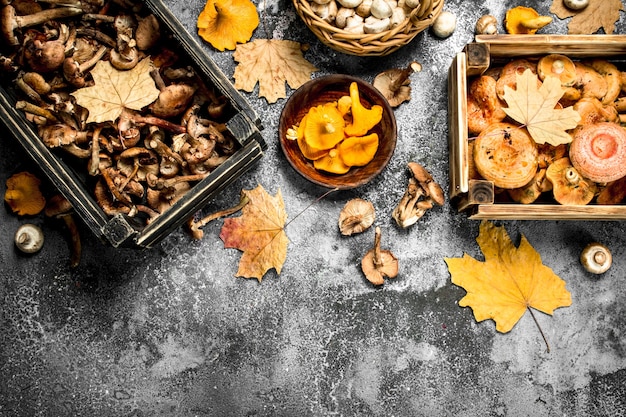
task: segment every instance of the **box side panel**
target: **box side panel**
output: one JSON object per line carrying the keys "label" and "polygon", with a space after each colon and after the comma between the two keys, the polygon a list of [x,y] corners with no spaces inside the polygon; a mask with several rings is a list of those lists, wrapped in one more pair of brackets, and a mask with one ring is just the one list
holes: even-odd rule
{"label": "box side panel", "polygon": [[450,179],[449,194],[451,199],[468,192],[468,167],[467,163],[468,159],[467,132],[466,69],[466,56],[464,52],[459,52],[454,59],[448,73],[448,114],[449,136],[449,156],[450,164],[449,175]]}
{"label": "box side panel", "polygon": [[479,205],[475,207],[475,212],[470,217],[470,219],[479,220],[626,220],[626,206],[618,205],[600,205],[574,206],[531,204],[526,205],[520,204],[492,204],[490,205]]}
{"label": "box side panel", "polygon": [[626,54],[626,35],[476,35],[476,42],[489,43],[492,57],[505,57],[510,58],[526,56],[535,56],[553,53],[560,53],[573,58],[582,57],[590,58],[594,57],[605,58]]}

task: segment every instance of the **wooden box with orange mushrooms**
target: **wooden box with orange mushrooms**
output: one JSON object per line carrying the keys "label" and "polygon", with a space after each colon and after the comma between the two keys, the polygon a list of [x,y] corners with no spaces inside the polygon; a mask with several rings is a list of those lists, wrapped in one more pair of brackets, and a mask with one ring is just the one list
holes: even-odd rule
{"label": "wooden box with orange mushrooms", "polygon": [[141,2],[88,0],[73,2],[7,2],[2,8],[2,41],[0,47],[0,118],[29,155],[94,234],[108,245],[140,248],[151,247],[192,217],[211,199],[254,165],[263,155],[266,145],[260,133],[262,125],[258,116],[203,49],[168,9],[163,0],[148,0]]}
{"label": "wooden box with orange mushrooms", "polygon": [[467,45],[453,60],[448,77],[449,105],[450,199],[459,211],[467,212],[472,219],[565,220],[626,220],[626,35],[477,35],[475,41]]}

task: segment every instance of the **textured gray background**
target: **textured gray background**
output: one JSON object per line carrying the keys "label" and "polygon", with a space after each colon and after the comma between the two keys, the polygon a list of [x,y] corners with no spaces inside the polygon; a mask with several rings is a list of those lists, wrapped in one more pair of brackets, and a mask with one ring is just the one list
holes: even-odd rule
{"label": "textured gray background", "polygon": [[[234,277],[241,254],[235,249],[224,249],[219,237],[222,220],[206,226],[204,240],[194,241],[180,228],[150,251],[105,248],[82,229],[84,252],[81,265],[73,271],[68,268],[68,251],[62,225],[36,218],[45,230],[47,244],[37,256],[23,257],[13,249],[12,234],[23,220],[0,209],[0,416],[623,416],[626,411],[626,279],[624,222],[501,221],[515,242],[524,234],[550,268],[565,280],[573,299],[572,307],[557,309],[553,317],[537,314],[553,350],[549,353],[528,313],[509,334],[497,334],[492,321],[476,323],[470,309],[456,305],[465,292],[452,284],[443,257],[481,256],[475,241],[479,226],[449,205],[432,210],[412,228],[400,231],[389,215],[405,191],[408,161],[423,163],[447,190],[448,178],[446,77],[453,56],[472,40],[475,20],[484,13],[494,14],[501,22],[506,9],[521,2],[447,0],[445,7],[459,18],[456,33],[442,41],[426,30],[398,52],[386,58],[359,58],[337,53],[321,44],[302,23],[288,0],[259,5],[263,18],[254,38],[290,39],[311,45],[305,57],[321,70],[313,75],[349,73],[371,81],[379,71],[417,60],[423,64],[423,72],[412,75],[413,99],[396,110],[399,129],[398,147],[388,168],[371,183],[355,190],[333,194],[305,211],[286,229],[290,242],[282,273],[268,272],[262,283]],[[235,204],[241,189],[261,185],[272,194],[281,190],[289,218],[294,218],[325,190],[303,181],[286,163],[277,141],[278,118],[285,100],[269,105],[255,93],[244,94],[263,120],[269,149],[261,162],[206,207],[206,213]],[[373,243],[373,232],[347,238],[339,236],[336,222],[342,205],[353,196],[368,199],[375,205],[384,246],[400,258],[400,276],[375,289],[361,275],[359,261]],[[614,268],[599,278],[585,273],[577,261],[583,245],[594,239],[609,244],[615,258]],[[5,133],[0,144],[0,180],[30,165],[17,145]],[[197,0],[172,0],[169,5],[192,34],[203,2]],[[216,52],[204,46],[231,80],[235,65],[231,52]],[[555,20],[543,33],[567,33],[566,21]],[[547,15],[550,1],[525,1]],[[623,12],[616,32],[625,32]]]}

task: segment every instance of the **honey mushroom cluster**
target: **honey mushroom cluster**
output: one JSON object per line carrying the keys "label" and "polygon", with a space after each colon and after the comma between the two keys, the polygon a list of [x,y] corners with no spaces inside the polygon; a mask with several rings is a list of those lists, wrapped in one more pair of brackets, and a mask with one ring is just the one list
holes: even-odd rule
{"label": "honey mushroom cluster", "polygon": [[[39,137],[48,147],[62,155],[71,164],[83,167],[98,203],[107,215],[121,213],[139,218],[145,225],[165,211],[186,193],[190,188],[233,154],[238,145],[223,123],[230,110],[228,100],[202,80],[190,62],[168,46],[169,37],[163,31],[157,18],[142,5],[120,0],[47,1],[15,0],[2,7],[4,45],[0,58],[0,70],[14,81],[18,98],[16,105],[36,127]],[[157,99],[140,111],[124,109],[115,122],[87,123],[89,109],[79,105],[71,94],[79,89],[95,84],[89,73],[99,61],[108,61],[116,71],[125,72],[135,69],[145,59],[151,59],[150,75],[159,91]]]}
{"label": "honey mushroom cluster", "polygon": [[310,6],[313,12],[324,21],[349,33],[360,34],[371,34],[380,33],[393,28],[401,24],[413,14],[420,10],[421,2],[416,0],[312,0]]}
{"label": "honey mushroom cluster", "polygon": [[[585,205],[594,201],[598,204],[619,204],[626,196],[626,129],[622,126],[626,121],[626,75],[615,64],[603,59],[573,60],[563,54],[550,54],[535,59],[519,58],[489,69],[469,82],[467,97],[470,167],[470,178],[492,180],[499,198],[525,204],[532,203],[547,195],[562,205]],[[571,143],[558,145],[537,144],[524,127],[509,119],[503,109],[508,105],[504,100],[505,85],[515,90],[517,76],[528,70],[537,75],[538,87],[548,76],[560,79],[563,95],[558,104],[560,108],[572,107],[581,116],[577,127],[567,132],[572,138]]]}

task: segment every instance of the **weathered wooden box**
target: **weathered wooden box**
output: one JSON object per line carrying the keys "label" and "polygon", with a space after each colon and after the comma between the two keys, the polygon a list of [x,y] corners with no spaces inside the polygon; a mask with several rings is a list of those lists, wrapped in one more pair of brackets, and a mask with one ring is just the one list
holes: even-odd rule
{"label": "weathered wooden box", "polygon": [[19,98],[13,79],[4,78],[0,85],[0,118],[27,153],[37,164],[49,180],[72,205],[75,211],[93,233],[105,244],[115,247],[127,247],[146,248],[153,246],[186,221],[226,187],[256,164],[263,155],[266,145],[260,133],[263,126],[255,112],[199,44],[168,9],[166,3],[161,0],[148,0],[132,7],[144,7],[156,17],[159,22],[162,42],[156,45],[162,50],[166,47],[174,51],[182,61],[187,63],[204,82],[225,97],[230,107],[228,118],[223,124],[228,135],[234,139],[236,144],[234,153],[201,180],[195,183],[184,196],[150,222],[140,224],[127,214],[107,215],[94,199],[93,184],[89,184],[89,178],[69,161],[46,146],[38,136],[35,125],[26,118],[24,112],[16,109],[16,103]]}
{"label": "weathered wooden box", "polygon": [[468,149],[468,140],[467,97],[468,82],[471,78],[482,74],[491,67],[518,58],[536,58],[540,56],[555,53],[566,55],[574,60],[583,60],[589,58],[600,58],[615,62],[618,67],[623,68],[622,64],[626,59],[626,36],[620,35],[477,35],[476,39],[455,56],[448,74],[449,171],[449,193],[451,201],[459,211],[468,213],[471,219],[534,220],[619,220],[626,219],[626,205],[604,205],[594,204],[574,206],[567,206],[549,202],[524,204],[498,200],[497,191],[491,181],[470,178],[470,155]]}

